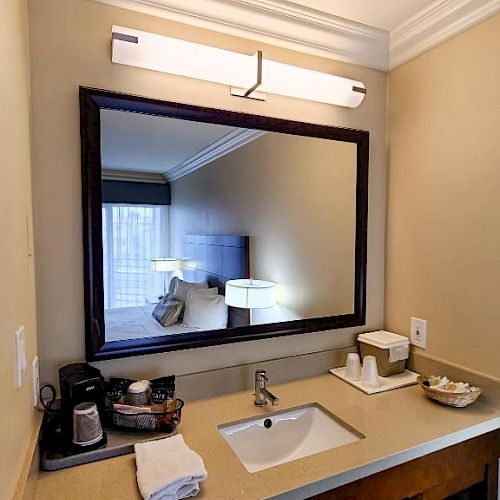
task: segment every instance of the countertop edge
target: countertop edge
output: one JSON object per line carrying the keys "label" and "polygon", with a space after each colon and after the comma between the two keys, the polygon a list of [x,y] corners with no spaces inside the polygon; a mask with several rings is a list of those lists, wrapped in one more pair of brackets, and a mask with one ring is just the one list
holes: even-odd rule
{"label": "countertop edge", "polygon": [[380,459],[368,463],[355,468],[309,484],[301,486],[296,489],[280,493],[267,499],[271,500],[299,500],[323,493],[353,482],[363,478],[391,468],[465,441],[474,438],[492,431],[500,429],[500,417],[496,417],[485,422],[454,432]]}

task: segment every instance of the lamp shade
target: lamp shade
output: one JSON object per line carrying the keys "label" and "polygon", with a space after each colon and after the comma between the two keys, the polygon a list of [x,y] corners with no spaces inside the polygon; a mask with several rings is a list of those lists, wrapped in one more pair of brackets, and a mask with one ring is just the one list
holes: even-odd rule
{"label": "lamp shade", "polygon": [[170,258],[164,257],[166,258],[155,258],[151,259],[151,265],[153,270],[159,272],[165,272],[174,271],[178,269],[178,265],[179,261],[175,258]]}
{"label": "lamp shade", "polygon": [[259,280],[247,279],[238,279],[236,280],[230,280],[226,282],[225,293],[225,301],[227,305],[241,308],[254,309],[269,308],[275,304],[275,294],[276,284],[272,282]]}

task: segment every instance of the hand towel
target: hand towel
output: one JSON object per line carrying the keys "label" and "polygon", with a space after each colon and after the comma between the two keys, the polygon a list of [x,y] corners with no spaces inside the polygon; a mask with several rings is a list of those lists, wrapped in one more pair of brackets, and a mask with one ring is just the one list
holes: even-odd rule
{"label": "hand towel", "polygon": [[199,491],[199,482],[207,478],[207,473],[202,458],[185,444],[182,434],[159,440],[134,444],[137,470],[137,480],[140,491],[145,500],[175,500],[195,496]]}

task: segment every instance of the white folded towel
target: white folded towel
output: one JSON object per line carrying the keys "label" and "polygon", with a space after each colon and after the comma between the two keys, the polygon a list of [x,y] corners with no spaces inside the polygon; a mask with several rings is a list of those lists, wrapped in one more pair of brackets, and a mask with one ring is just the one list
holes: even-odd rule
{"label": "white folded towel", "polygon": [[177,500],[197,495],[199,491],[199,482],[207,478],[207,473],[202,458],[185,444],[182,434],[159,440],[134,444],[136,458],[137,474],[137,480],[140,491],[145,500]]}

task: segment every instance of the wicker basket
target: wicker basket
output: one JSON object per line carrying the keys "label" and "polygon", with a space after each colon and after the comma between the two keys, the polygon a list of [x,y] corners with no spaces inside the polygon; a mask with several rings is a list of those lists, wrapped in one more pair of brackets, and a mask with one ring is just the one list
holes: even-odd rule
{"label": "wicker basket", "polygon": [[465,407],[471,404],[479,397],[482,392],[479,388],[471,392],[465,393],[457,393],[447,392],[431,387],[426,386],[423,383],[427,378],[420,375],[417,380],[419,385],[424,391],[428,398],[440,404],[455,407]]}
{"label": "wicker basket", "polygon": [[176,399],[176,409],[168,411],[152,413],[144,413],[130,414],[124,413],[110,409],[107,412],[108,424],[118,428],[130,431],[158,431],[170,433],[174,432],[181,420],[181,413],[184,402],[180,399]]}

